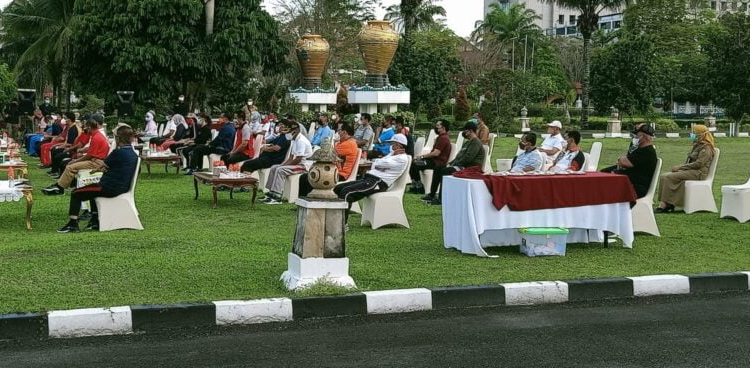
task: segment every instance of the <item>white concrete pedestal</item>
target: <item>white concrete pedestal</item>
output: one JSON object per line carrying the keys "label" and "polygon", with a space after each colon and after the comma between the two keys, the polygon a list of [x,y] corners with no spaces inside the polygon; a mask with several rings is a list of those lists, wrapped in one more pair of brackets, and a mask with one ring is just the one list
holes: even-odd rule
{"label": "white concrete pedestal", "polygon": [[356,284],[352,278],[348,273],[349,269],[349,261],[348,257],[338,258],[301,258],[295,254],[290,252],[288,255],[288,270],[282,274],[281,278],[289,290],[294,290],[303,289],[321,281],[345,287],[356,288]]}
{"label": "white concrete pedestal", "polygon": [[359,105],[360,113],[392,113],[396,112],[399,104],[410,104],[410,91],[404,85],[396,86],[388,86],[377,88],[370,87],[368,84],[364,86],[353,86],[348,89],[348,100],[349,104]]}
{"label": "white concrete pedestal", "polygon": [[288,95],[292,98],[296,99],[301,106],[301,110],[305,112],[309,111],[322,112],[326,112],[329,105],[336,105],[337,93],[321,89],[306,90],[299,88],[301,89],[291,90]]}

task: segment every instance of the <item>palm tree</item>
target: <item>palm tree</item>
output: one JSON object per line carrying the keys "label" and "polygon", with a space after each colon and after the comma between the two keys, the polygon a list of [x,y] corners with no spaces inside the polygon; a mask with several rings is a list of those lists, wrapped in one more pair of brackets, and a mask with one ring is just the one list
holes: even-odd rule
{"label": "palm tree", "polygon": [[581,123],[585,127],[588,123],[589,93],[590,71],[590,50],[592,35],[598,28],[599,15],[602,10],[607,9],[618,9],[633,2],[629,0],[543,0],[545,1],[563,7],[577,10],[580,14],[578,18],[578,29],[583,38],[583,57],[584,71],[582,84],[583,92],[583,105]]}
{"label": "palm tree", "polygon": [[[498,3],[490,3],[491,10],[472,33],[472,40],[481,46],[486,53],[488,58],[494,60],[499,56],[500,52],[506,50],[509,43],[515,51],[515,45],[530,38],[534,40],[542,36],[540,28],[534,22],[542,18],[531,9],[527,9],[524,4],[516,4],[507,9],[503,9]],[[515,59],[515,54],[510,57]]]}
{"label": "palm tree", "polygon": [[69,106],[70,84],[69,76],[72,53],[72,24],[75,16],[74,12],[75,0],[15,0],[8,5],[0,16],[4,31],[0,37],[0,41],[4,50],[16,50],[18,58],[14,68],[18,77],[38,72],[38,66],[40,62],[46,64],[47,82],[51,82],[57,98],[62,87],[66,87],[67,96],[65,100]]}
{"label": "palm tree", "polygon": [[446,11],[442,6],[435,4],[438,0],[401,0],[401,5],[395,4],[386,8],[385,20],[391,20],[399,32],[403,32],[405,38],[409,38],[413,31],[422,30],[441,23],[443,21],[434,19],[438,16],[446,17]]}

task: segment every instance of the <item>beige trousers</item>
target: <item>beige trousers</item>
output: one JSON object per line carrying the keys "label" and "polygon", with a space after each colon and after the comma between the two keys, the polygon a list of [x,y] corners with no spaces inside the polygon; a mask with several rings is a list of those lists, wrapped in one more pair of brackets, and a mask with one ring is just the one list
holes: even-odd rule
{"label": "beige trousers", "polygon": [[660,179],[659,196],[659,201],[679,207],[683,206],[684,202],[685,180],[699,180],[703,179],[699,170],[681,170],[683,171],[665,173],[661,175]]}
{"label": "beige trousers", "polygon": [[97,159],[88,160],[77,162],[67,165],[64,171],[58,180],[57,184],[63,188],[69,188],[79,170],[94,169],[102,167],[104,161]]}

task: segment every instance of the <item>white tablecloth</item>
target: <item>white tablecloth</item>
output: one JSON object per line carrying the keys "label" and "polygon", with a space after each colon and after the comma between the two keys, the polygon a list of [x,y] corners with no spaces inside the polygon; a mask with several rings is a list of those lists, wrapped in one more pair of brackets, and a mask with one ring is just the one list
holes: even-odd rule
{"label": "white tablecloth", "polygon": [[23,196],[23,191],[15,187],[9,187],[9,181],[5,180],[6,181],[0,181],[0,202],[4,202],[19,201]]}
{"label": "white tablecloth", "polygon": [[[627,202],[621,203],[525,211],[510,211],[507,206],[499,211],[493,206],[491,194],[482,180],[464,179],[445,176],[442,185],[442,208],[444,247],[455,248],[462,252],[482,256],[488,256],[483,248],[491,246],[518,245],[522,241],[517,229],[528,227],[560,227],[569,228],[568,243],[602,242],[604,230],[611,231],[622,239],[624,247],[631,248],[634,237],[630,206]],[[544,193],[540,193],[540,200],[543,200]]]}

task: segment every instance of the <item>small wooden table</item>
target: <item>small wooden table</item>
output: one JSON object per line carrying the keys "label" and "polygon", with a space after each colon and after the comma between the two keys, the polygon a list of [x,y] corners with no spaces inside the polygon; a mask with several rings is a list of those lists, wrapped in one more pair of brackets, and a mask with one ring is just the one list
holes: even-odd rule
{"label": "small wooden table", "polygon": [[13,168],[13,170],[21,173],[23,178],[28,178],[28,163],[21,161],[16,161],[12,163],[8,162],[0,162],[0,171],[9,171],[10,168]]}
{"label": "small wooden table", "polygon": [[[14,184],[14,188],[20,189],[26,202],[26,226],[27,230],[32,230],[31,219],[31,212],[33,204],[33,187],[27,179],[22,180],[14,180]],[[4,181],[3,186],[7,186],[8,181]],[[23,185],[15,185],[18,183],[23,183]]]}
{"label": "small wooden table", "polygon": [[165,163],[165,172],[169,173],[168,172],[169,163],[176,163],[177,165],[176,172],[179,176],[179,163],[181,159],[180,155],[172,154],[166,156],[154,155],[156,156],[145,155],[141,155],[141,161],[147,165],[148,178],[151,178],[151,163]]}
{"label": "small wooden table", "polygon": [[198,187],[199,181],[204,184],[211,185],[213,193],[213,209],[217,208],[217,193],[218,187],[224,186],[230,188],[230,198],[233,198],[233,192],[235,188],[245,188],[249,187],[253,189],[251,202],[251,206],[253,209],[256,200],[258,187],[258,180],[248,175],[237,178],[224,178],[212,175],[212,173],[198,172],[193,173],[195,193],[195,200],[197,200],[199,194]]}

